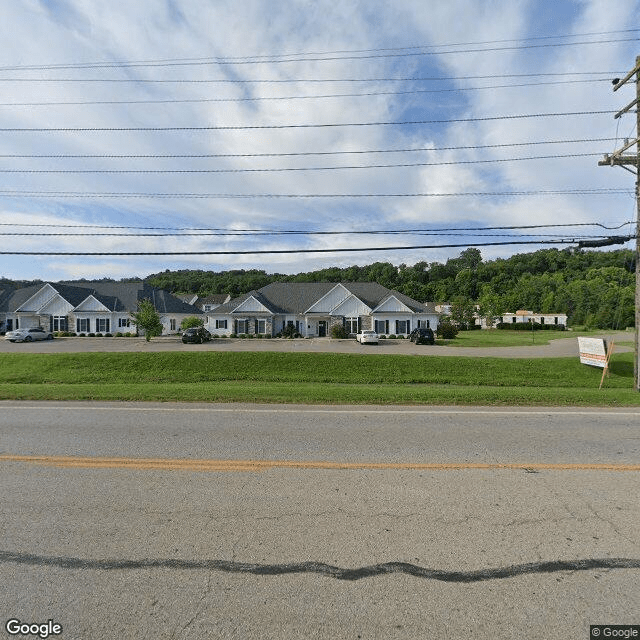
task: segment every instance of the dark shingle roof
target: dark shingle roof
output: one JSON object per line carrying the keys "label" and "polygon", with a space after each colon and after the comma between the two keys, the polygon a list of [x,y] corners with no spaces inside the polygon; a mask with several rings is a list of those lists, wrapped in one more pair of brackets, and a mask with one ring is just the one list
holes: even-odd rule
{"label": "dark shingle roof", "polygon": [[[70,282],[50,283],[53,288],[66,300],[75,307],[82,303],[88,296],[92,295],[110,311],[131,312],[137,310],[138,302],[144,299],[150,299],[159,313],[176,313],[197,315],[201,313],[200,309],[192,305],[186,304],[165,290],[157,289],[145,283],[139,282],[130,283],[112,282],[83,282]],[[0,311],[7,312],[15,311],[27,302],[29,298],[38,292],[47,283],[42,283],[13,291],[8,296],[0,297]]]}
{"label": "dark shingle roof", "polygon": [[[255,297],[274,313],[283,314],[301,314],[308,310],[311,306],[339,284],[333,282],[313,283],[304,283],[274,282],[257,291],[253,291],[238,297],[215,309],[215,313],[223,314],[231,312],[250,296]],[[431,311],[425,305],[405,295],[374,282],[356,282],[354,283],[339,283],[373,309],[391,295],[395,296],[404,304],[416,312]]]}

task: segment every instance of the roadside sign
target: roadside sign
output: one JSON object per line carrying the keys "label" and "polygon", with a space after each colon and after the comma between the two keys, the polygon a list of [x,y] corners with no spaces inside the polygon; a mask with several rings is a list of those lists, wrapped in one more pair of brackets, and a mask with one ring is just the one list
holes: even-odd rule
{"label": "roadside sign", "polygon": [[601,390],[605,375],[609,375],[609,360],[613,350],[614,345],[613,341],[610,348],[607,347],[607,342],[603,339],[578,337],[580,363],[603,368],[602,376],[599,387]]}
{"label": "roadside sign", "polygon": [[578,337],[578,341],[580,360],[582,364],[604,368],[607,366],[607,345],[605,339],[582,337]]}

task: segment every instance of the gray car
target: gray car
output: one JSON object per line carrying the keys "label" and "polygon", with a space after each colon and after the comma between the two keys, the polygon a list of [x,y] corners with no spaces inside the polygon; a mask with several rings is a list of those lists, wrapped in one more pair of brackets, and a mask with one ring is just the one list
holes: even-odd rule
{"label": "gray car", "polygon": [[53,335],[51,332],[47,331],[40,327],[36,327],[32,328],[25,328],[7,332],[5,335],[5,340],[12,342],[28,342],[42,340],[49,340],[53,339]]}

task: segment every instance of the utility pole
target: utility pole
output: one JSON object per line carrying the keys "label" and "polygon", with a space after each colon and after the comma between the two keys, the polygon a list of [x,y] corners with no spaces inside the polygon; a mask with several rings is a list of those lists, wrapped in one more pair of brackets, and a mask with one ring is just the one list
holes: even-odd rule
{"label": "utility pole", "polygon": [[[636,175],[636,232],[635,236],[636,242],[635,260],[636,270],[635,311],[635,344],[634,367],[634,390],[640,391],[640,259],[640,116],[640,56],[637,56],[634,69],[627,74],[623,79],[617,79],[613,81],[613,90],[616,91],[632,79],[635,74],[636,92],[636,99],[615,115],[616,119],[636,107],[636,118],[637,124],[635,140],[625,142],[624,146],[610,155],[605,155],[604,160],[599,162],[599,166],[619,166]],[[636,154],[623,154],[633,146],[636,146]],[[631,167],[635,166],[635,172]]]}

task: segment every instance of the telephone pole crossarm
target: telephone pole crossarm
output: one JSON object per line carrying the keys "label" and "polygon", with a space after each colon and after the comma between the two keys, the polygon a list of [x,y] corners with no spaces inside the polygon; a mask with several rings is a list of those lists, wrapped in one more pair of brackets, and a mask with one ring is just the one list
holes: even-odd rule
{"label": "telephone pole crossarm", "polygon": [[[635,301],[635,343],[634,366],[634,390],[640,391],[640,111],[637,107],[640,103],[640,56],[636,56],[636,66],[622,79],[615,79],[613,90],[617,91],[635,76],[636,92],[636,99],[615,115],[616,119],[629,112],[636,106],[636,133],[637,137],[632,141],[625,141],[623,147],[610,154],[606,154],[603,159],[599,162],[599,166],[619,166],[636,175],[636,204],[637,212],[635,242],[635,264],[636,278]],[[636,155],[622,154],[633,146],[636,146]],[[636,167],[635,173],[630,167]]]}

